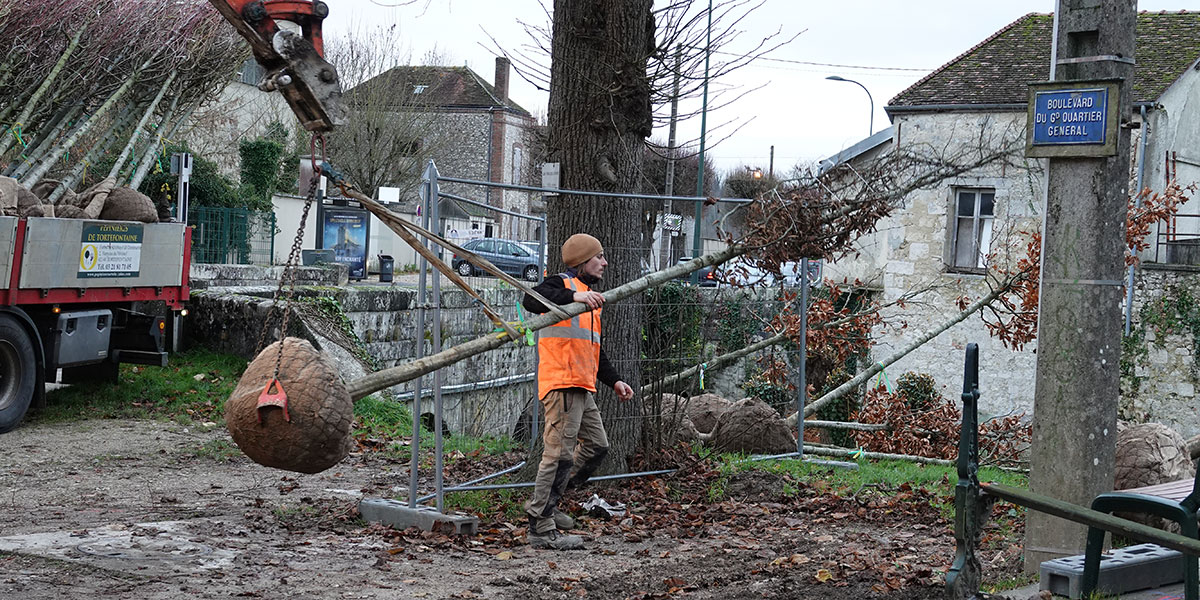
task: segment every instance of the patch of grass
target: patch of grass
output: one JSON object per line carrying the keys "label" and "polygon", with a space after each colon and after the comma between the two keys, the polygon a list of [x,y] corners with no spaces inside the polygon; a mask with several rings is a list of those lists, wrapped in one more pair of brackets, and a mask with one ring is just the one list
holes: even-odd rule
{"label": "patch of grass", "polygon": [[[452,436],[444,439],[444,450],[447,452],[458,451],[468,455],[476,453],[488,455],[501,454],[524,446],[507,436],[493,436],[489,435],[481,438],[476,438],[465,436]],[[433,436],[422,430],[422,445],[433,442]]]}
{"label": "patch of grass", "polygon": [[707,500],[710,502],[719,502],[726,498],[726,489],[727,477],[725,473],[722,473],[722,476],[717,478],[708,488],[707,495]]}
{"label": "patch of grass", "polygon": [[[490,517],[502,511],[504,520],[521,521],[524,515],[523,498],[527,491],[515,489],[503,489],[501,490],[486,490],[466,492],[457,492],[446,494],[445,503],[447,510],[478,514]],[[504,477],[496,480],[500,484],[506,482]]]}
{"label": "patch of grass", "polygon": [[354,414],[356,425],[354,432],[355,437],[361,437],[381,439],[406,439],[411,436],[412,426],[412,417],[410,409],[401,403],[382,400],[378,396],[372,395],[357,401],[354,406]]}
{"label": "patch of grass", "polygon": [[[356,402],[354,409],[356,427],[353,433],[356,438],[381,441],[387,444],[387,450],[400,460],[409,458],[409,447],[406,443],[412,436],[412,417],[410,408],[403,403],[385,400],[375,396],[370,396]],[[471,456],[501,454],[521,446],[509,436],[494,436],[474,437],[458,435],[443,437],[443,449],[445,453],[460,452]],[[420,444],[423,451],[433,449],[435,441],[433,433],[424,426],[420,430]]]}
{"label": "patch of grass", "polygon": [[1032,573],[1012,576],[986,582],[981,585],[981,590],[989,594],[993,594],[1016,589],[1030,585],[1038,581],[1038,574]]}
{"label": "patch of grass", "polygon": [[229,462],[235,458],[241,456],[241,451],[230,440],[223,438],[218,438],[205,443],[193,449],[190,453],[199,458],[207,458],[220,463]]}
{"label": "patch of grass", "polygon": [[69,422],[94,418],[117,419],[126,418],[175,420],[184,424],[222,420],[225,401],[232,392],[246,366],[246,360],[230,355],[218,354],[202,348],[172,355],[168,366],[163,368],[124,364],[120,366],[118,382],[91,382],[75,384],[49,392],[45,409],[30,413],[29,422]]}
{"label": "patch of grass", "polygon": [[[821,480],[832,489],[852,494],[868,486],[884,490],[898,489],[901,484],[936,489],[940,494],[951,495],[957,482],[957,472],[955,467],[934,465],[924,465],[903,461],[859,461],[857,469],[844,469],[819,465],[792,459],[746,462],[746,455],[728,454],[722,456],[718,469],[722,476],[709,491],[710,498],[722,498],[724,481],[727,476],[740,471],[757,470],[780,474],[787,474],[800,481]],[[983,467],[978,474],[981,481],[991,481],[1017,487],[1027,487],[1027,477],[1023,474],[987,467]]]}
{"label": "patch of grass", "polygon": [[299,521],[306,521],[322,516],[321,508],[310,504],[301,503],[295,505],[283,504],[279,505],[272,510],[272,514],[276,520],[285,526],[294,525]]}

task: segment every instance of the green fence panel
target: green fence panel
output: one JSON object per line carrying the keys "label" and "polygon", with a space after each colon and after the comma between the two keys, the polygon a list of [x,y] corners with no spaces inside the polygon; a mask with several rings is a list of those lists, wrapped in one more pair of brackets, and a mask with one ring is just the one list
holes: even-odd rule
{"label": "green fence panel", "polygon": [[188,216],[188,224],[193,227],[192,246],[192,260],[197,263],[212,264],[273,264],[273,242],[275,230],[275,216],[273,212],[261,212],[240,208],[204,207],[192,207]]}

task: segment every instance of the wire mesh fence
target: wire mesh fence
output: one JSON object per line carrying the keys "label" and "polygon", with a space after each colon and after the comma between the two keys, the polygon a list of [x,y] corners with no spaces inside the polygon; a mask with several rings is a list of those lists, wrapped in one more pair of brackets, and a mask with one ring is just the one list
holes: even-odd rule
{"label": "wire mesh fence", "polygon": [[[800,302],[793,288],[755,286],[743,288],[722,282],[696,287],[683,278],[649,290],[636,297],[604,306],[603,315],[606,332],[618,322],[632,320],[640,338],[640,349],[617,347],[607,338],[603,348],[613,367],[635,390],[643,409],[639,414],[604,415],[611,428],[621,421],[637,420],[651,443],[668,445],[676,441],[672,403],[679,398],[711,393],[733,401],[751,394],[766,398],[783,415],[795,410],[795,391],[767,382],[761,374],[774,363],[793,364],[797,348],[785,340],[744,357],[724,362],[723,356],[775,335],[771,323],[780,312]],[[443,401],[443,420],[448,432],[473,436],[511,436],[525,442],[541,433],[531,429],[540,420],[536,381],[537,348],[529,339],[463,360],[437,373]],[[498,331],[466,293],[444,287],[440,301],[441,345],[445,348]],[[505,320],[519,325],[531,316],[521,305],[523,294],[493,277],[475,275],[465,278]],[[433,413],[434,375],[426,375],[421,381],[423,401],[420,413]],[[399,399],[411,402],[416,381],[402,386]],[[415,348],[390,358],[387,366],[415,357]],[[426,355],[434,351],[431,330],[423,333]],[[601,291],[625,282],[612,280],[596,285]]]}

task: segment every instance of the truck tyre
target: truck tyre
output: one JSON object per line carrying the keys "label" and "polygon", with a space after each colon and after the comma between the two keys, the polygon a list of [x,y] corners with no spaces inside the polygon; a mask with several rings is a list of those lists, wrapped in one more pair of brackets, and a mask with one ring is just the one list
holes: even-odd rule
{"label": "truck tyre", "polygon": [[20,423],[28,408],[34,395],[37,366],[33,344],[28,332],[11,315],[0,313],[0,433],[5,433],[13,429]]}

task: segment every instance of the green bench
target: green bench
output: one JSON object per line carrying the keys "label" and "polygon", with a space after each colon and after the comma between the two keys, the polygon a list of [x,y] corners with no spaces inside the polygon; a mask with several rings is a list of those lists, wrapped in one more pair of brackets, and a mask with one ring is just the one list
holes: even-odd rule
{"label": "green bench", "polygon": [[[1092,510],[1109,514],[1117,512],[1148,514],[1171,520],[1179,524],[1183,536],[1193,539],[1200,539],[1200,531],[1197,520],[1197,510],[1200,506],[1200,496],[1196,493],[1197,478],[1099,494],[1090,505]],[[1085,563],[1081,587],[1084,594],[1094,591],[1099,577],[1099,568],[1106,530],[1099,527],[1089,527],[1087,537],[1085,553]],[[1197,556],[1192,555],[1185,558],[1184,588],[1186,600],[1200,600]]]}

